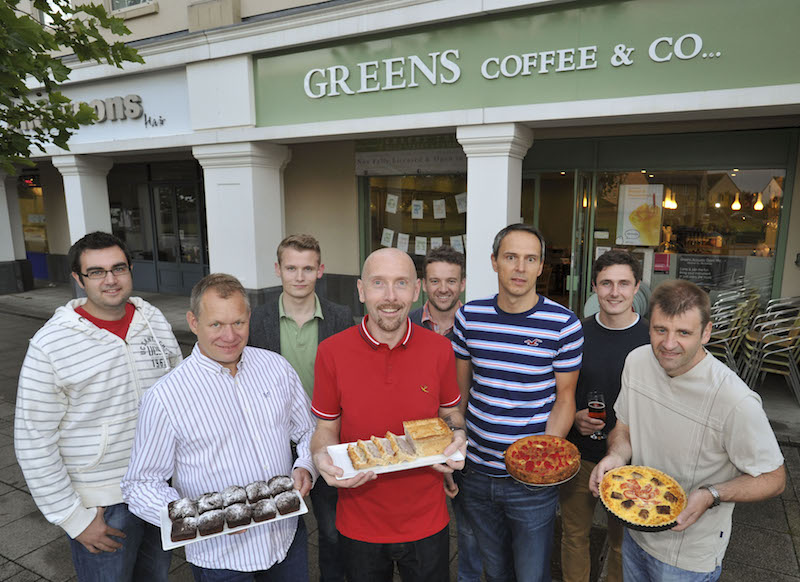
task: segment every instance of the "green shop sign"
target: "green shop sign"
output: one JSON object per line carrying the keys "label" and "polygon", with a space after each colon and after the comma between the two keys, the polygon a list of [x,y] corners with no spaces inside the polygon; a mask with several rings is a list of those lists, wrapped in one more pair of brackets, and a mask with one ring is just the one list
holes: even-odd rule
{"label": "green shop sign", "polygon": [[782,85],[800,82],[797,56],[800,52],[800,38],[795,29],[800,19],[799,0],[632,0],[627,1],[579,3],[546,9],[528,10],[417,29],[390,37],[375,38],[298,52],[261,56],[255,60],[257,125],[266,126],[490,107],[554,103]]}

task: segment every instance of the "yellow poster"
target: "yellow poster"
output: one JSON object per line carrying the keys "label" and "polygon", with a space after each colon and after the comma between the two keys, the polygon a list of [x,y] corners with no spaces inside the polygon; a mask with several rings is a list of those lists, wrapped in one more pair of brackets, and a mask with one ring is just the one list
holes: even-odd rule
{"label": "yellow poster", "polygon": [[644,246],[656,246],[660,243],[662,211],[663,184],[641,184],[639,185],[626,185],[620,186],[620,192],[618,210],[617,244]]}

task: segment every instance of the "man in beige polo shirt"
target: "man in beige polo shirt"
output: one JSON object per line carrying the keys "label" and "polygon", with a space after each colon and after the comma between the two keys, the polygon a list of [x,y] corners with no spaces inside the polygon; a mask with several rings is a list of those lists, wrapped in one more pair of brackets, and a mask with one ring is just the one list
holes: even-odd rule
{"label": "man in beige polo shirt", "polygon": [[597,464],[590,478],[590,487],[595,495],[605,472],[628,463],[655,467],[674,477],[688,494],[686,507],[671,530],[644,533],[626,529],[622,550],[624,579],[638,582],[685,581],[716,581],[721,573],[721,565],[730,537],[734,503],[760,501],[780,494],[785,486],[785,469],[782,455],[757,394],[749,389],[736,374],[704,349],[712,328],[709,299],[706,293],[688,281],[672,280],[661,284],[651,296],[650,333],[651,344],[634,349],[627,358],[622,377],[621,390],[615,406],[617,423],[608,440],[608,454]]}

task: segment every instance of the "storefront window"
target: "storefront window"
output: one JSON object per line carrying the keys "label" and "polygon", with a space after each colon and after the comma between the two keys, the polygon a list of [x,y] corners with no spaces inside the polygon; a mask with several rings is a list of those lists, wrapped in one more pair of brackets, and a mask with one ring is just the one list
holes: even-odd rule
{"label": "storefront window", "polygon": [[38,180],[38,175],[24,175],[18,179],[18,194],[25,246],[25,250],[29,253],[48,253],[48,248],[46,226],[45,209],[42,189]]}
{"label": "storefront window", "polygon": [[108,182],[112,229],[113,233],[124,241],[128,247],[133,260],[153,260],[152,227],[150,204],[150,197],[147,181],[147,172],[145,165],[117,165],[109,174]]}
{"label": "storefront window", "polygon": [[463,253],[465,246],[466,222],[466,176],[462,174],[414,175],[366,178],[369,195],[370,231],[368,253],[383,247],[396,247],[410,254],[421,276],[422,260],[429,249],[446,244]]}
{"label": "storefront window", "polygon": [[691,280],[711,290],[742,284],[759,289],[765,298],[770,294],[785,173],[779,169],[746,170],[732,169],[697,171],[638,171],[618,173],[602,172],[598,174],[596,212],[594,226],[595,257],[611,247],[638,249],[645,259],[646,277],[652,276],[651,286],[666,278],[681,278]]}

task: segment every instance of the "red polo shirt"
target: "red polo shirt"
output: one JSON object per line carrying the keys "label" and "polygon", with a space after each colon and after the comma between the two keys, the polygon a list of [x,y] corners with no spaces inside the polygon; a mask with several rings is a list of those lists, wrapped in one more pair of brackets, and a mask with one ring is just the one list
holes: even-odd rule
{"label": "red polo shirt", "polygon": [[[361,323],[327,339],[319,345],[316,359],[312,411],[326,421],[341,417],[340,442],[349,442],[384,435],[387,430],[403,435],[402,421],[438,416],[438,408],[456,406],[460,400],[453,351],[449,341],[425,328],[408,323],[408,331],[402,341],[393,349],[373,338],[366,329],[367,316]],[[336,528],[348,538],[374,543],[394,543],[416,541],[441,531],[448,522],[442,474],[428,467],[379,475],[377,479],[355,489],[339,489]]]}

